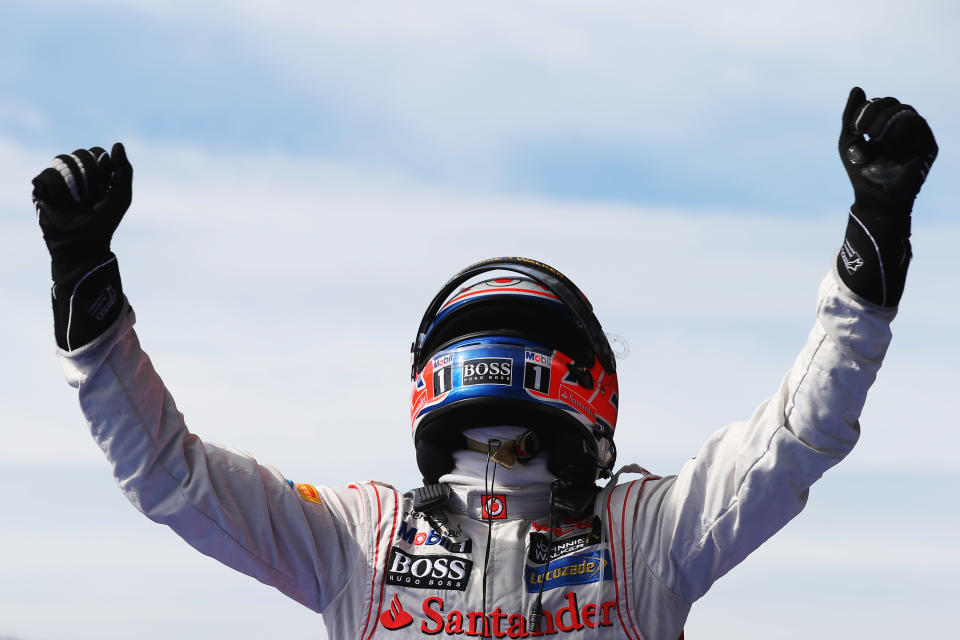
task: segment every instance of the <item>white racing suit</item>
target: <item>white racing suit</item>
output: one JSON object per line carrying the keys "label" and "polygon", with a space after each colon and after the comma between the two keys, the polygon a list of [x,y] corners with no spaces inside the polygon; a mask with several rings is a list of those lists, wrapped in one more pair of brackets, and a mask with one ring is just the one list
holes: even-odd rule
{"label": "white racing suit", "polygon": [[[678,639],[692,602],[803,508],[810,485],[851,450],[859,435],[858,417],[891,338],[888,326],[896,311],[863,301],[840,283],[834,272],[821,284],[816,321],[806,344],[776,393],[757,408],[749,420],[720,428],[676,476],[660,478],[643,472],[631,479],[618,478],[599,493],[591,513],[575,521],[559,520],[551,530],[546,485],[498,490],[484,501],[482,488],[455,484],[443,510],[447,521],[436,525],[412,508],[411,498],[376,482],[333,488],[290,483],[278,472],[237,451],[203,442],[191,433],[135,336],[133,312],[124,312],[114,327],[88,345],[62,355],[67,377],[79,390],[80,403],[93,435],[111,463],[120,488],[137,508],[154,520],[168,525],[196,549],[277,589],[323,616],[331,639],[395,639],[432,636],[523,638],[539,635],[664,640]],[[525,621],[542,583],[543,616],[536,634]],[[492,543],[487,556],[488,525]]]}

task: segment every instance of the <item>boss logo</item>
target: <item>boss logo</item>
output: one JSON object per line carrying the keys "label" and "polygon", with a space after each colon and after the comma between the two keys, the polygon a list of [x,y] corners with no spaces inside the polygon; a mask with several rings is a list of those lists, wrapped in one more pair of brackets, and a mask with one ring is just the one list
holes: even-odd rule
{"label": "boss logo", "polygon": [[471,560],[454,556],[436,555],[413,556],[393,546],[389,560],[389,569],[387,573],[387,583],[399,586],[426,589],[437,589],[465,591],[473,564]]}
{"label": "boss logo", "polygon": [[512,385],[512,360],[508,358],[479,358],[464,361],[462,368],[462,386],[483,384]]}

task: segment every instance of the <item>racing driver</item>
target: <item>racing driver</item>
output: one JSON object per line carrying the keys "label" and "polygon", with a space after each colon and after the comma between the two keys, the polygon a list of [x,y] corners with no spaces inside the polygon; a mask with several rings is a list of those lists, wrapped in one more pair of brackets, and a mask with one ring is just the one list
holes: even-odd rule
{"label": "racing driver", "polygon": [[451,279],[429,304],[412,344],[411,427],[423,486],[402,495],[388,485],[368,481],[343,488],[298,484],[238,451],[204,442],[191,433],[139,342],[110,241],[131,201],[132,169],[119,142],[108,152],[98,146],[59,156],[33,180],[35,206],[52,261],[54,330],[68,381],[79,390],[80,406],[126,497],[151,520],[168,525],[196,549],[283,592],[324,617],[330,638],[371,640],[440,636],[512,638],[574,634],[578,637],[677,640],[691,606],[716,581],[804,508],[809,486],[850,451],[859,437],[858,417],[887,348],[911,255],[909,239],[912,206],[938,150],[927,122],[912,108],[891,97],[867,101],[861,88],[852,89],[844,111],[838,151],[855,193],[841,247],[819,290],[816,318],[807,343],[775,392],[748,419],[719,429],[676,475],[660,478],[633,464],[615,472],[614,434],[619,404],[615,355],[587,299],[567,277],[547,265],[526,258],[494,258],[469,266]]}

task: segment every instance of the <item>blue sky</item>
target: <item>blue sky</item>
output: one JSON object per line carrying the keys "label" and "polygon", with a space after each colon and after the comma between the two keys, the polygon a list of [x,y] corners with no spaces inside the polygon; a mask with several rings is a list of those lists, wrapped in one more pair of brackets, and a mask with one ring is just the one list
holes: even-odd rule
{"label": "blue sky", "polygon": [[[54,357],[48,296],[49,266],[29,202],[29,180],[57,153],[123,139],[135,168],[135,201],[114,242],[143,343],[197,434],[250,451],[294,480],[337,485],[374,477],[408,488],[417,482],[407,424],[407,349],[424,305],[449,274],[478,258],[515,253],[544,259],[567,273],[589,294],[605,327],[629,340],[632,355],[621,364],[620,457],[665,474],[679,469],[714,429],[745,416],[779,384],[812,323],[816,289],[842,236],[851,192],[835,150],[840,114],[851,85],[913,103],[930,121],[942,151],[914,212],[914,263],[890,352],[863,416],[863,437],[852,455],[813,488],[807,511],[722,581],[692,610],[688,638],[931,636],[951,622],[960,558],[956,545],[960,437],[951,418],[958,345],[956,188],[959,8],[951,2],[690,2],[676,6],[637,2],[390,3],[81,1],[40,3],[4,2],[0,10],[0,291],[6,304],[0,328],[9,341],[0,377],[3,441],[0,454],[0,639],[200,637],[225,626],[231,637],[323,638],[320,618],[271,591],[196,554],[169,532],[141,518],[115,489],[106,464],[88,436]],[[369,450],[353,458],[330,444],[344,424]]]}
{"label": "blue sky", "polygon": [[134,134],[168,144],[200,145],[238,154],[271,150],[402,173],[424,183],[474,190],[622,201],[798,211],[831,206],[849,193],[832,162],[838,103],[855,82],[872,91],[914,96],[934,121],[948,121],[953,94],[945,82],[953,65],[948,51],[958,10],[948,3],[877,4],[884,10],[868,11],[859,3],[833,3],[828,13],[816,4],[796,2],[736,5],[641,8],[621,1],[596,9],[581,3],[485,3],[484,9],[415,2],[392,8],[387,2],[345,9],[305,2],[279,3],[267,9],[254,2],[100,2],[44,3],[11,2],[4,7],[2,80],[22,118],[5,118],[8,133],[33,144],[74,145],[79,131],[92,139]]}

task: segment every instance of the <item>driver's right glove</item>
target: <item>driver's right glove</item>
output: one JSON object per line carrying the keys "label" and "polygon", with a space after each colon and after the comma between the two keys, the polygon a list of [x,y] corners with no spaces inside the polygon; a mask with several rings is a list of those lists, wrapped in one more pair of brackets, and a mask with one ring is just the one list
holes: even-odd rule
{"label": "driver's right glove", "polygon": [[53,282],[52,297],[56,341],[60,348],[69,351],[89,343],[114,323],[122,308],[123,295],[116,257],[110,250],[111,238],[132,199],[132,169],[122,144],[116,143],[109,154],[102,148],[79,149],[70,154],[58,155],[50,166],[33,179],[33,198],[44,239],[50,253]]}

